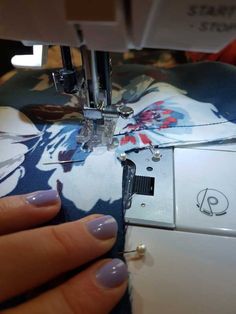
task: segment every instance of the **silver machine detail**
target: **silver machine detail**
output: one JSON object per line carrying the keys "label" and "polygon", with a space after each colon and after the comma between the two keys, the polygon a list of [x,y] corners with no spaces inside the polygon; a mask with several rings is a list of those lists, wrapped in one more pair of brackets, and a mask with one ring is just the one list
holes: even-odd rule
{"label": "silver machine detail", "polygon": [[83,125],[77,137],[77,142],[83,145],[84,149],[92,151],[94,147],[102,145],[102,146],[113,147],[116,145],[116,141],[113,137],[118,117],[127,118],[133,114],[133,109],[127,106],[116,106],[112,104],[112,97],[111,74],[112,70],[111,65],[111,60],[108,52],[89,50],[84,46],[80,48],[83,66],[81,73],[78,72],[74,69],[71,58],[70,48],[64,45],[61,50],[63,69],[53,73],[54,84],[57,90],[70,94],[76,94],[78,98],[80,108],[83,112],[84,120]]}
{"label": "silver machine detail", "polygon": [[165,148],[158,150],[151,146],[150,149],[146,149],[133,151],[127,154],[126,158],[123,162],[124,173],[123,174],[123,194],[124,206],[126,213],[126,222],[130,224],[143,225],[164,228],[172,229],[175,227],[174,208],[174,179],[173,158],[174,154],[172,148]]}

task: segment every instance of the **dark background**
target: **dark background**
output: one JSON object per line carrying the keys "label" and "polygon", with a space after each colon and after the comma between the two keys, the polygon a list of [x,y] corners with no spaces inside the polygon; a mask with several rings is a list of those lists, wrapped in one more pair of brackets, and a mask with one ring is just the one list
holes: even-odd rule
{"label": "dark background", "polygon": [[0,76],[9,71],[14,68],[13,67],[11,64],[11,59],[14,55],[19,54],[27,54],[32,52],[32,47],[28,47],[24,46],[21,42],[8,40],[4,40],[0,39]]}

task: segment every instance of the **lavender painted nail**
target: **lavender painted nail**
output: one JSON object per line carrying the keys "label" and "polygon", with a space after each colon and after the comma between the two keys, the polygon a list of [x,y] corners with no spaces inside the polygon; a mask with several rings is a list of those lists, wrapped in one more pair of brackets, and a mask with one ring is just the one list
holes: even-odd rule
{"label": "lavender painted nail", "polygon": [[118,227],[116,220],[111,216],[110,215],[106,215],[95,219],[87,223],[87,227],[90,233],[95,237],[99,239],[103,240],[115,237],[117,233]]}
{"label": "lavender painted nail", "polygon": [[26,197],[26,201],[31,204],[37,206],[44,206],[51,205],[55,203],[59,200],[59,196],[56,190],[46,190],[44,191],[38,191],[29,195]]}
{"label": "lavender painted nail", "polygon": [[103,266],[97,271],[96,275],[96,279],[99,284],[106,288],[114,288],[122,284],[128,278],[128,274],[127,267],[123,261],[119,259],[113,259],[113,260],[109,262]]}

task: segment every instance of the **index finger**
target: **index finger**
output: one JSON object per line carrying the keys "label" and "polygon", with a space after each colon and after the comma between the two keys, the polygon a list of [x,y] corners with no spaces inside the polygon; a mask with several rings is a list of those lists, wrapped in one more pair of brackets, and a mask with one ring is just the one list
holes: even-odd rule
{"label": "index finger", "polygon": [[19,231],[34,227],[43,223],[53,218],[59,211],[61,204],[60,198],[56,190],[45,190],[43,191],[36,191],[29,194],[9,196],[0,198],[0,235],[2,235]]}

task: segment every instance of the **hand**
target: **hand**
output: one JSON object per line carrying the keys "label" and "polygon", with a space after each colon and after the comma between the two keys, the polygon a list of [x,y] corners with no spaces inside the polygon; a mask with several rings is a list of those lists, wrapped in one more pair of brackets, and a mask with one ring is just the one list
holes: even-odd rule
{"label": "hand", "polygon": [[[35,192],[25,195],[7,197],[0,199],[0,285],[1,289],[0,302],[7,300],[35,288],[68,271],[76,268],[102,255],[112,248],[116,240],[117,228],[117,222],[110,216],[92,215],[77,221],[59,225],[30,229],[51,219],[57,214],[60,208],[60,200],[56,191],[51,190]],[[124,263],[119,259],[103,260],[96,262],[64,283],[16,307],[0,312],[7,314],[37,314],[41,313],[46,314],[62,313],[67,314],[82,313],[90,314],[109,313],[123,295],[127,287],[127,269]]]}

